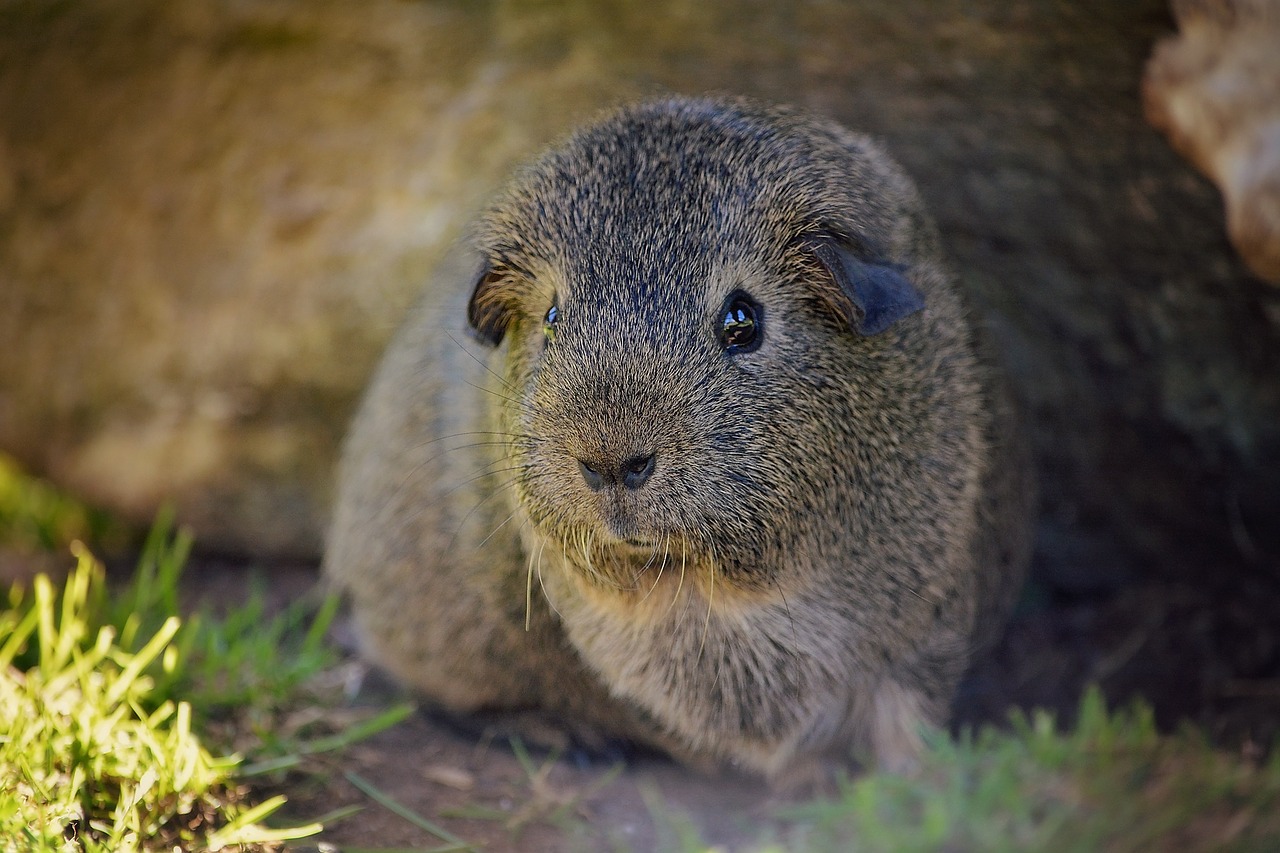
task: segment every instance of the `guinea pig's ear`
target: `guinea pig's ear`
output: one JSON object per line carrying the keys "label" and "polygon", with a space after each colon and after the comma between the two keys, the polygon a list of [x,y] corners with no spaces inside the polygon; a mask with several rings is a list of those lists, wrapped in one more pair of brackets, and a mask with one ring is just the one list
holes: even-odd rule
{"label": "guinea pig's ear", "polygon": [[890,328],[893,324],[925,307],[923,296],[905,276],[901,265],[867,256],[846,242],[830,236],[821,236],[805,242],[837,287],[827,292],[830,301],[855,333],[866,336],[879,334]]}
{"label": "guinea pig's ear", "polygon": [[495,270],[487,260],[482,264],[473,280],[472,292],[467,310],[469,324],[476,337],[485,344],[496,347],[502,340],[511,319],[512,310],[506,297],[506,290],[509,284],[509,276],[505,271]]}

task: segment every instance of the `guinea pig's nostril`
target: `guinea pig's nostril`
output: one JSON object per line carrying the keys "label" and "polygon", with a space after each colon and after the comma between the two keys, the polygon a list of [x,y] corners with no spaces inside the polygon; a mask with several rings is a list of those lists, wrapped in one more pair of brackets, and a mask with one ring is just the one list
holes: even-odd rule
{"label": "guinea pig's nostril", "polygon": [[598,462],[590,463],[582,459],[578,459],[580,473],[588,487],[593,491],[598,491],[609,485],[622,485],[628,489],[635,490],[643,486],[653,473],[656,463],[656,456],[652,454],[630,458],[620,464],[609,462],[602,464]]}
{"label": "guinea pig's nostril", "polygon": [[578,459],[581,474],[588,487],[593,491],[598,491],[604,486],[605,480],[604,476],[584,461]]}
{"label": "guinea pig's nostril", "polygon": [[624,462],[622,466],[622,478],[624,486],[629,489],[637,489],[644,485],[653,472],[656,464],[656,454],[650,454],[646,456],[638,456]]}

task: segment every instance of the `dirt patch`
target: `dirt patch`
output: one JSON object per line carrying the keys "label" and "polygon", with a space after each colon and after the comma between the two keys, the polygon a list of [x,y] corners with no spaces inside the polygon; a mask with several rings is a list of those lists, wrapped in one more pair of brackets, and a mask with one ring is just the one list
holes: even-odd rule
{"label": "dirt patch", "polygon": [[[767,834],[775,814],[789,802],[752,779],[731,775],[711,777],[688,771],[659,756],[637,755],[608,759],[575,754],[557,757],[535,752],[522,759],[504,738],[461,732],[447,722],[420,714],[319,764],[321,772],[258,788],[261,794],[282,792],[291,799],[285,815],[305,821],[351,804],[364,807],[359,813],[336,822],[304,848],[324,842],[342,848],[440,846],[442,839],[374,801],[351,780],[349,773],[463,840],[487,850],[667,849],[677,845],[676,826],[693,826],[702,842],[731,850]],[[1280,626],[1266,615],[1280,611],[1280,593],[1262,583],[1242,588],[1197,588],[1172,583],[1137,586],[1090,598],[1056,598],[1033,584],[1003,639],[976,667],[957,698],[957,727],[1003,722],[1011,708],[1049,707],[1068,724],[1087,684],[1097,682],[1113,705],[1140,696],[1153,706],[1158,723],[1166,729],[1193,722],[1222,747],[1256,758],[1280,735]],[[250,586],[248,568],[232,563],[199,560],[188,571],[188,601],[221,605],[237,601]],[[279,605],[305,594],[317,577],[310,567],[271,568],[268,598]],[[396,699],[394,689],[376,677],[369,677],[354,703],[384,705]]]}
{"label": "dirt patch", "polygon": [[647,756],[619,762],[560,759],[534,752],[531,773],[505,740],[467,737],[419,714],[348,751],[333,766],[327,785],[315,780],[284,790],[291,798],[290,815],[305,819],[345,804],[364,804],[363,812],[334,824],[319,838],[340,847],[438,846],[443,840],[372,801],[345,776],[353,772],[408,809],[436,823],[467,842],[487,850],[616,849],[653,850],[671,846],[671,837],[654,822],[655,811],[663,815],[662,827],[672,819],[691,821],[705,841],[732,848],[760,835],[762,819],[779,801],[756,781],[731,775],[714,778],[692,775],[661,757]]}

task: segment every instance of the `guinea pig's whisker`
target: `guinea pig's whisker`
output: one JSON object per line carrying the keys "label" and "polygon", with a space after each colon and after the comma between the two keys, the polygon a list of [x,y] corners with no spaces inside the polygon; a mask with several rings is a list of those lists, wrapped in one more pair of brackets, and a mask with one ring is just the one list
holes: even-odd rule
{"label": "guinea pig's whisker", "polygon": [[517,515],[518,510],[514,510],[509,514],[497,525],[480,541],[476,547],[477,550],[484,547],[491,539]]}
{"label": "guinea pig's whisker", "polygon": [[514,407],[519,411],[523,411],[527,414],[536,414],[537,411],[532,404],[504,394],[489,388],[466,381],[466,384],[480,392],[494,397]]}
{"label": "guinea pig's whisker", "polygon": [[[640,578],[654,566],[658,559],[661,548],[659,543],[655,542],[651,549],[647,559],[637,570],[634,577],[634,581],[638,588]],[[661,570],[659,570],[659,579],[661,574]],[[645,598],[649,597],[647,592]]]}
{"label": "guinea pig's whisker", "polygon": [[[446,454],[462,450],[489,447],[502,449],[508,451],[486,461],[480,468],[479,476],[485,476],[496,465],[517,461],[515,456],[510,452],[511,446],[510,442],[502,441],[494,441],[492,442],[477,442],[452,448],[448,448],[436,455],[424,460],[413,467],[406,475],[406,479],[416,475],[433,462]],[[475,481],[469,480],[459,485],[465,485]]]}
{"label": "guinea pig's whisker", "polygon": [[502,386],[502,391],[464,379],[462,383],[484,394],[492,396],[509,404],[520,410],[530,413],[535,411],[532,403],[518,399],[519,390],[511,385],[501,376],[486,368],[489,373],[497,379]]}
{"label": "guinea pig's whisker", "polygon": [[[504,431],[489,430],[485,431],[478,430],[474,431],[466,431],[442,435],[428,440],[407,445],[408,449],[415,450],[420,450],[434,444],[452,439],[475,436],[484,436],[499,437],[509,441],[518,436]],[[446,448],[445,452],[477,446],[487,446],[483,443],[460,445],[456,447]],[[492,444],[503,444],[507,441],[496,441]]]}
{"label": "guinea pig's whisker", "polygon": [[778,586],[778,591],[783,603],[784,609],[789,623],[793,646],[795,648],[800,648],[799,644],[798,635],[792,613],[784,591],[780,583]]}
{"label": "guinea pig's whisker", "polygon": [[[557,617],[563,620],[563,615],[555,605],[546,587],[542,572],[543,562],[543,550],[547,542],[544,541],[538,551],[537,572],[538,582],[543,594],[543,598]],[[562,549],[567,549],[567,545],[564,538],[561,536]]]}
{"label": "guinea pig's whisker", "polygon": [[634,582],[631,587],[627,587],[616,580],[608,570],[611,565],[616,569],[616,565],[608,551],[595,552],[595,534],[594,530],[586,529],[584,533],[582,550],[588,571],[594,580],[603,585],[619,591],[633,591],[639,587]]}
{"label": "guinea pig's whisker", "polygon": [[[463,480],[441,494],[441,499],[445,498],[460,489],[480,481],[506,474],[520,474],[530,469],[529,463],[509,464],[514,460],[508,459],[501,459],[491,463],[474,476]],[[506,465],[509,467],[493,468],[492,465]],[[508,485],[518,479],[514,477],[508,480]]]}
{"label": "guinea pig's whisker", "polygon": [[[635,567],[630,574],[630,591],[637,591],[640,587],[640,579],[647,569],[649,564],[645,563]],[[625,570],[625,566],[620,565],[620,563],[612,554],[607,554],[614,567],[620,570]],[[634,561],[626,561],[634,566]]]}
{"label": "guinea pig's whisker", "polygon": [[696,664],[700,664],[709,632],[709,626],[711,621],[714,599],[716,572],[714,565],[708,567],[709,578],[707,600],[707,606],[703,629],[698,652],[696,660]]}
{"label": "guinea pig's whisker", "polygon": [[658,559],[659,554],[661,550],[661,545],[656,540],[648,558],[641,568],[641,572],[647,572],[655,563]]}
{"label": "guinea pig's whisker", "polygon": [[[446,548],[446,552],[451,551],[468,520],[487,503],[492,500],[505,488],[512,484],[515,478],[511,478],[505,482],[496,484],[494,489],[471,507],[458,522]],[[492,531],[476,546],[477,550],[484,545],[511,519],[510,515]],[[433,501],[431,505],[435,505],[439,501]]]}
{"label": "guinea pig's whisker", "polygon": [[[663,556],[658,568],[655,579],[649,589],[641,599],[639,603],[644,603],[650,597],[661,581],[662,576],[667,562],[670,534],[665,535],[662,545]],[[657,547],[655,544],[655,550],[649,561],[645,565],[646,570],[651,565],[653,560],[657,555]]]}
{"label": "guinea pig's whisker", "polygon": [[537,550],[530,552],[527,561],[525,600],[525,631],[529,632],[531,628],[531,618],[535,562],[538,566],[538,577],[541,584],[541,572],[540,568],[542,551],[546,544],[545,539],[540,542]]}
{"label": "guinea pig's whisker", "polygon": [[676,590],[673,595],[672,600],[663,616],[664,621],[665,620],[679,600],[685,579],[687,564],[687,554],[685,542],[682,539],[681,546],[682,550],[680,572]]}
{"label": "guinea pig's whisker", "polygon": [[525,610],[524,627],[527,634],[531,629],[532,594],[534,573],[534,567],[536,560],[537,552],[530,552],[527,559],[525,598]]}
{"label": "guinea pig's whisker", "polygon": [[588,530],[581,530],[579,540],[579,550],[583,557],[587,571],[597,582],[605,583],[605,579],[595,565],[593,561],[591,550],[594,543],[593,533]]}
{"label": "guinea pig's whisker", "polygon": [[473,361],[480,366],[488,373],[496,379],[505,387],[514,392],[516,389],[501,375],[492,369],[488,364],[486,360],[477,356],[448,330],[444,330],[444,334],[465,354]]}
{"label": "guinea pig's whisker", "polygon": [[[406,471],[393,493],[398,495],[408,486],[412,479],[421,473],[430,464],[448,453],[465,448],[459,447],[457,448],[447,448],[441,452],[417,463]],[[474,482],[485,475],[485,470],[496,464],[513,460],[511,454],[507,453],[497,459],[488,462],[481,468],[481,474],[476,477],[465,481],[440,495],[438,499],[446,498],[456,489]],[[508,442],[493,442],[488,445],[499,447],[509,446]],[[486,446],[482,443],[474,446]]]}
{"label": "guinea pig's whisker", "polygon": [[586,533],[583,529],[574,527],[573,532],[573,543],[576,547],[577,552],[581,555],[584,564],[587,571],[590,572],[592,567],[589,555],[587,553],[585,542]]}
{"label": "guinea pig's whisker", "polygon": [[[415,466],[406,473],[396,487],[392,489],[391,494],[398,495],[408,488],[413,478],[422,473],[425,464]],[[458,489],[463,487],[467,483],[460,483],[454,488],[436,496],[431,500],[421,504],[419,509],[428,509],[446,503],[448,498]],[[474,482],[489,475],[483,472],[467,482]],[[481,504],[490,499],[493,495],[488,495],[480,502]],[[497,463],[488,463],[492,465]]]}

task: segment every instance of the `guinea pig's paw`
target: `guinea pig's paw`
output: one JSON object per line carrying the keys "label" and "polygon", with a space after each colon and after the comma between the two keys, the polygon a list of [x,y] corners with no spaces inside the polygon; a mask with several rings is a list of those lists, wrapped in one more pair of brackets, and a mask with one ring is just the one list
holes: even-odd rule
{"label": "guinea pig's paw", "polygon": [[831,756],[815,756],[794,761],[778,772],[770,775],[768,781],[772,794],[780,803],[808,801],[817,798],[833,798],[839,795],[841,787],[863,770],[855,762]]}
{"label": "guinea pig's paw", "polygon": [[886,678],[877,687],[872,701],[870,725],[870,740],[872,752],[878,768],[891,773],[909,775],[917,769],[924,746],[924,733],[933,725],[925,712],[926,701],[918,691]]}
{"label": "guinea pig's paw", "polygon": [[560,759],[581,768],[596,765],[609,766],[630,761],[641,749],[633,742],[592,724],[570,720],[564,717],[540,710],[533,710],[484,714],[484,736],[508,739],[517,748],[530,749],[548,758]]}

